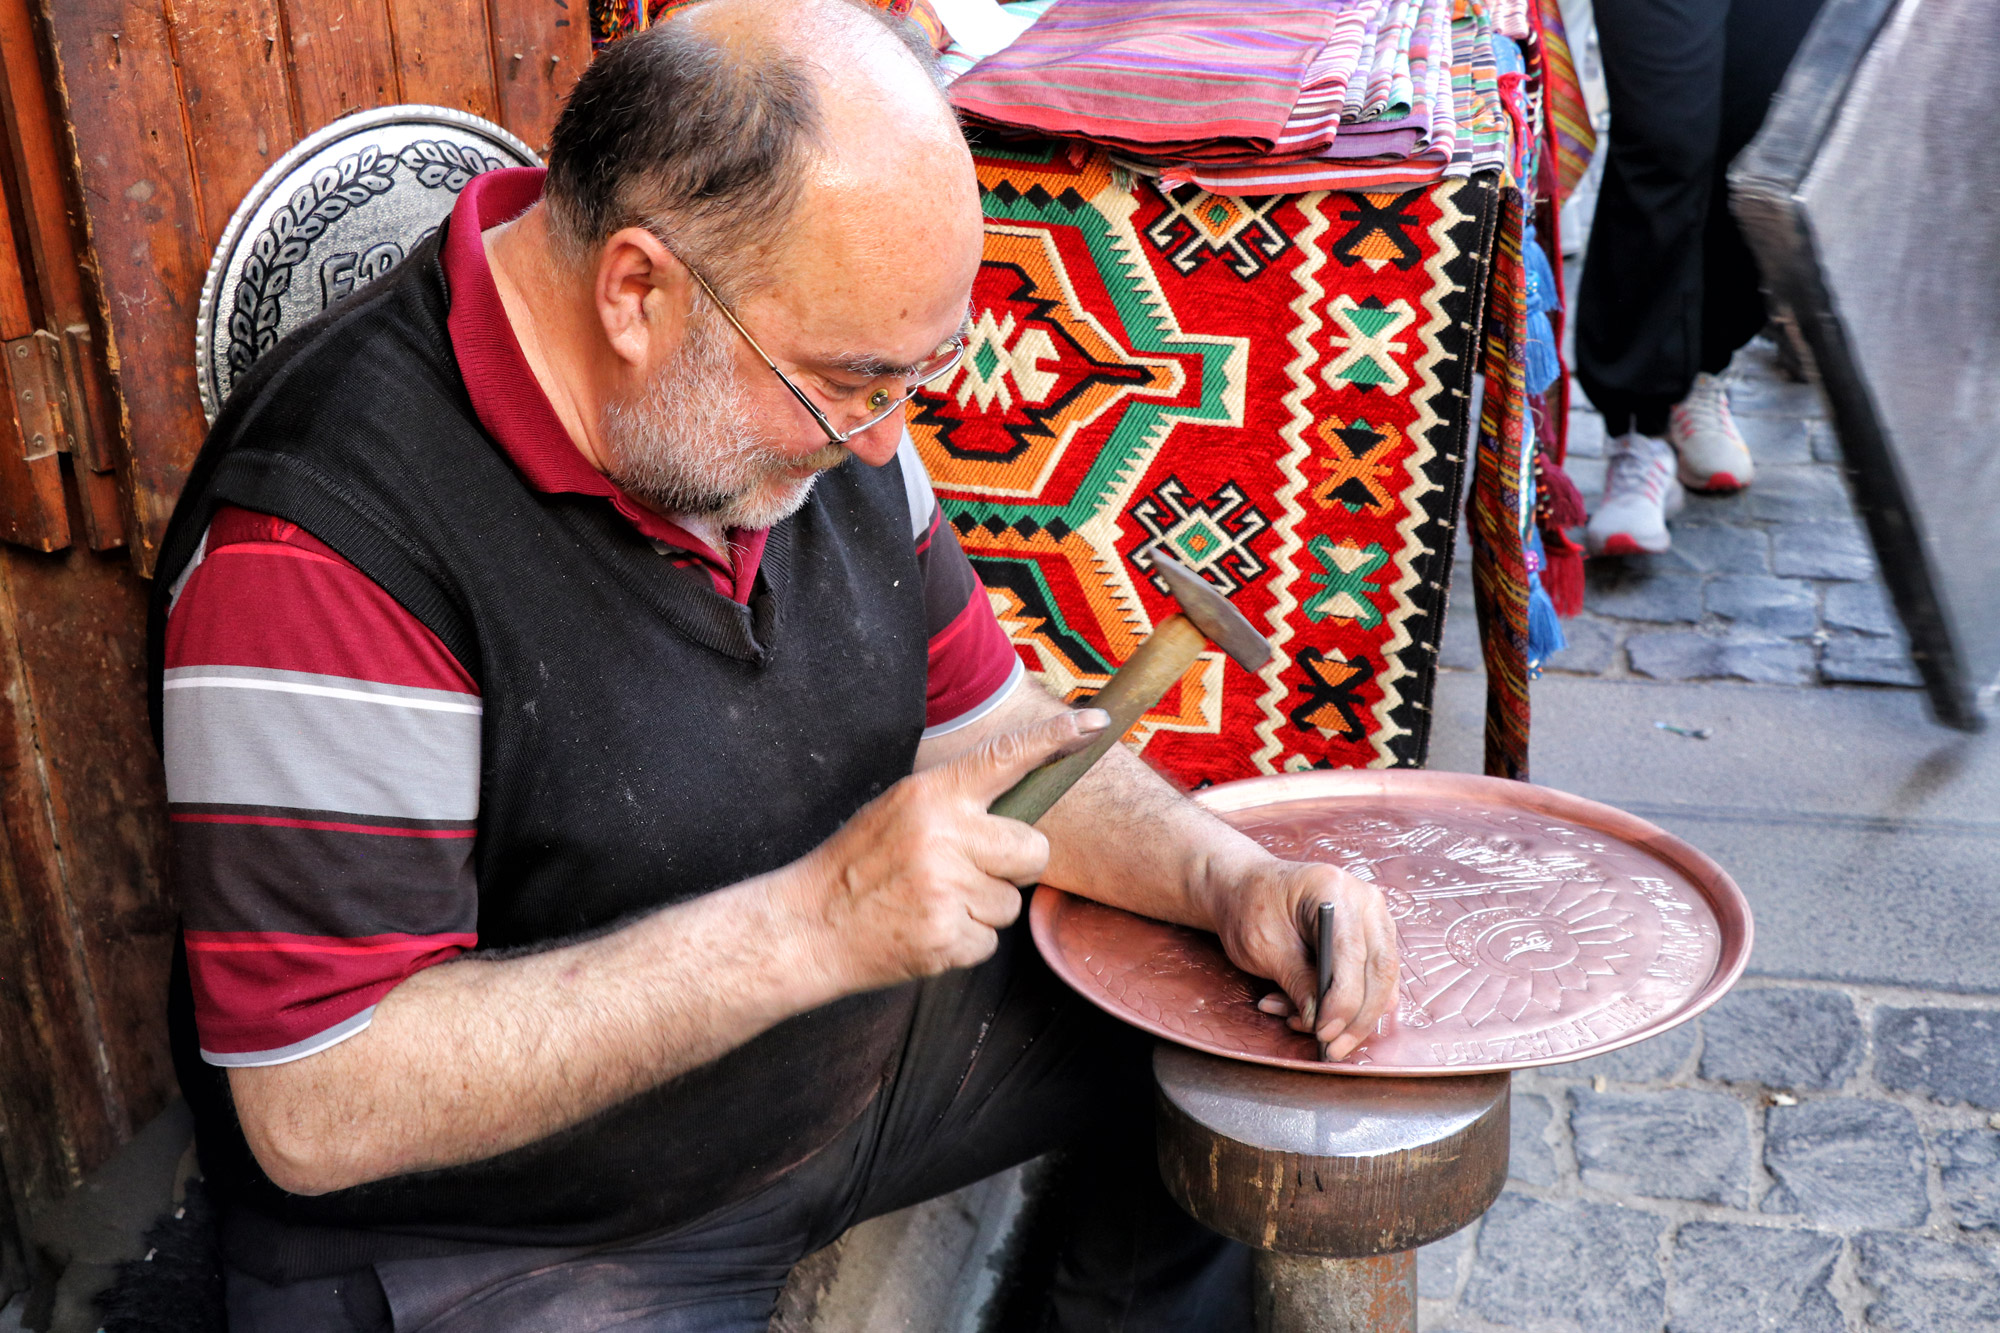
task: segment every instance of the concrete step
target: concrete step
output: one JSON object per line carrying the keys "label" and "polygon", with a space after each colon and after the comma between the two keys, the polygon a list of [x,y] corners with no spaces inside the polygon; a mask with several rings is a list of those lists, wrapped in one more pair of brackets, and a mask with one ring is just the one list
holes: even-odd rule
{"label": "concrete step", "polygon": [[[1751,901],[1759,932],[1749,971],[1754,975],[1970,992],[2000,992],[2000,736],[1963,734],[1936,725],[1918,692],[1850,687],[1790,688],[1719,683],[1677,684],[1549,676],[1534,683],[1530,765],[1535,782],[1607,802],[1657,823],[1711,855],[1738,881]],[[1479,772],[1485,677],[1477,672],[1440,672],[1430,767]],[[1662,730],[1658,722],[1710,733],[1705,741]]]}

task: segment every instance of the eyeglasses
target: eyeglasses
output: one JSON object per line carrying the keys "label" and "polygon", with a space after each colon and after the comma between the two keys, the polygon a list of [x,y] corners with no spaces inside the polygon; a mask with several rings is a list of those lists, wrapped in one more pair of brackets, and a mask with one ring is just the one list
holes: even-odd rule
{"label": "eyeglasses", "polygon": [[784,373],[749,333],[699,272],[682,258],[683,265],[718,309],[819,425],[831,444],[844,446],[851,440],[901,410],[920,387],[949,373],[960,363],[965,351],[963,339],[956,337],[943,344],[907,376],[908,390],[892,401],[887,387],[877,387],[866,397],[865,406],[875,414],[845,433],[837,431],[824,413],[793,380]]}

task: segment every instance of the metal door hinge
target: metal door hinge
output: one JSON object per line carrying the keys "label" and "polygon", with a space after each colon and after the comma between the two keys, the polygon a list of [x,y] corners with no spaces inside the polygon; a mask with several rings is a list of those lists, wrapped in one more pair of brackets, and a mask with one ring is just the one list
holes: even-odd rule
{"label": "metal door hinge", "polygon": [[47,331],[38,330],[29,336],[0,343],[0,357],[4,357],[12,409],[18,425],[23,458],[30,462],[72,450],[74,442],[70,431],[71,401],[68,379],[63,370],[61,340]]}

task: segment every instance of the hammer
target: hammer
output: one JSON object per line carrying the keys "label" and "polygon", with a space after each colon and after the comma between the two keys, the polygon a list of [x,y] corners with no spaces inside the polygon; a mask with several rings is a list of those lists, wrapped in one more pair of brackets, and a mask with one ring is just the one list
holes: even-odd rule
{"label": "hammer", "polygon": [[1180,610],[1161,622],[1090,703],[1110,714],[1111,724],[1087,747],[1038,767],[989,806],[990,812],[1033,824],[1179,680],[1211,640],[1248,671],[1258,671],[1272,655],[1271,645],[1220,591],[1196,573],[1156,548],[1151,555],[1151,567],[1164,579]]}

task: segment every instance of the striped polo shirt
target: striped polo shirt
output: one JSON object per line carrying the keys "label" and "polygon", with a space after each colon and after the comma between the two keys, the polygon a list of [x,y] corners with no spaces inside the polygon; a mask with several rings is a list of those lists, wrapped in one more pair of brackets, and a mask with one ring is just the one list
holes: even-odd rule
{"label": "striped polo shirt", "polygon": [[[167,627],[163,719],[173,858],[202,1054],[212,1065],[271,1065],[313,1054],[365,1028],[379,999],[407,976],[478,945],[478,895],[472,860],[482,770],[479,685],[428,628],[331,548],[284,519],[223,506],[174,592]],[[749,601],[766,534],[734,531],[720,553],[620,492],[577,451],[536,382],[500,305],[479,233],[518,214],[540,195],[540,171],[505,171],[478,178],[462,192],[441,256],[451,293],[452,346],[481,424],[536,490],[599,497],[648,538],[665,562],[740,602]],[[926,738],[955,730],[992,711],[1017,683],[1023,671],[937,502],[907,435],[899,452],[929,625]]]}

